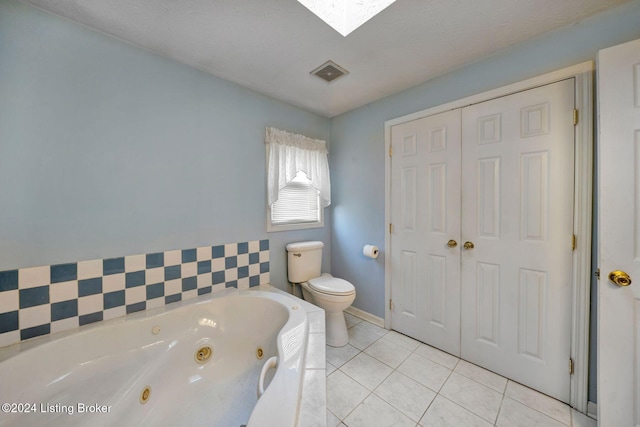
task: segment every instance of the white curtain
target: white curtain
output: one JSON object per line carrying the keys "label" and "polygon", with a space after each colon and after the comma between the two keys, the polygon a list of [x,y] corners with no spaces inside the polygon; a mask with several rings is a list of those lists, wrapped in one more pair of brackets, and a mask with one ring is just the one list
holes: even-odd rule
{"label": "white curtain", "polygon": [[283,188],[294,179],[299,171],[303,171],[310,181],[310,185],[318,190],[323,208],[331,204],[331,191],[328,161],[328,153],[325,141],[309,138],[302,135],[294,134],[267,126],[265,142],[268,146],[268,169],[267,173],[268,189],[268,202],[270,206],[278,199],[279,190]]}

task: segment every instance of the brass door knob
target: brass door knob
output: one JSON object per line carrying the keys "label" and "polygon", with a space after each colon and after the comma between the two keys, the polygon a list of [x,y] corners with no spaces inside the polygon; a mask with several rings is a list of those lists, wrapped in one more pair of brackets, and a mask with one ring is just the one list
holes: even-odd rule
{"label": "brass door knob", "polygon": [[631,285],[632,281],[629,275],[625,272],[624,271],[616,270],[617,271],[612,271],[609,275],[609,277],[610,281],[619,286],[627,286]]}
{"label": "brass door knob", "polygon": [[463,244],[464,249],[469,250],[473,249],[475,247],[473,243],[468,241]]}
{"label": "brass door knob", "polygon": [[451,248],[455,248],[457,246],[457,242],[454,240],[449,240],[447,244],[448,247]]}

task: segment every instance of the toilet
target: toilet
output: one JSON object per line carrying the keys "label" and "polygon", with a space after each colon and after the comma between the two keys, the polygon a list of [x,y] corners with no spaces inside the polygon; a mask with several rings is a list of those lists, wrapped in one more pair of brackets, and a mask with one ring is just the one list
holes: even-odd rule
{"label": "toilet", "polygon": [[346,345],[349,340],[343,311],[353,303],[356,295],[355,287],[347,281],[327,274],[321,274],[322,256],[322,249],[325,243],[318,241],[290,243],[286,247],[288,254],[288,280],[292,283],[301,285],[304,299],[309,302],[325,310],[326,334],[326,343],[333,347],[341,347]]}

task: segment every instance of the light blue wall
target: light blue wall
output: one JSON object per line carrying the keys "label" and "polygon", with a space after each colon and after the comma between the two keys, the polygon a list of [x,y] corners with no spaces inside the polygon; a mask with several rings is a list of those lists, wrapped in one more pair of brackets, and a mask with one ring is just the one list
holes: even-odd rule
{"label": "light blue wall", "polygon": [[271,245],[271,283],[286,289],[285,243],[316,238],[326,242],[324,270],[329,270],[331,211],[327,211],[325,228],[299,232],[265,233],[265,169],[264,126],[272,126],[328,141],[331,134],[329,120],[79,26],[13,0],[0,0],[0,270],[94,259],[269,238]]}
{"label": "light blue wall", "polygon": [[[360,256],[363,244],[370,243],[383,247],[387,226],[384,222],[384,182],[385,178],[384,121],[398,117],[589,60],[594,60],[598,50],[640,37],[640,0],[628,4],[562,29],[542,36],[407,90],[341,115],[332,119],[330,164],[332,168],[332,181],[336,183],[333,191],[332,268],[335,275],[351,281],[358,288],[354,306],[377,316],[384,317],[384,254],[374,261]],[[595,400],[595,382],[593,380],[591,398]]]}

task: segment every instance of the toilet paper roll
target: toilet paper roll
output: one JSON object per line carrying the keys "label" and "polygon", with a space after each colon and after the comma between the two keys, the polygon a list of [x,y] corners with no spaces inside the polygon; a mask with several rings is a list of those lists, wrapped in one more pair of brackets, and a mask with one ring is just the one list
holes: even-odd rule
{"label": "toilet paper roll", "polygon": [[367,257],[372,258],[374,259],[378,257],[379,251],[378,247],[373,245],[365,245],[363,249],[363,255]]}

